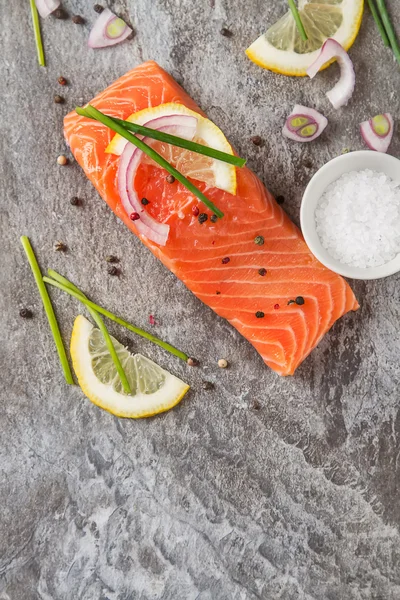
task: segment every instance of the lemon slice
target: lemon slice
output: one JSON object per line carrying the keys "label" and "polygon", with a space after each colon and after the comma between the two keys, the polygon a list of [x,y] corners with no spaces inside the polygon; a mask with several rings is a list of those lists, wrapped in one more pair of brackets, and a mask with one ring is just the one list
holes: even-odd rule
{"label": "lemon slice", "polygon": [[116,416],[134,418],[148,417],[168,410],[178,404],[189,389],[188,385],[153,362],[140,354],[133,355],[121,344],[112,337],[113,343],[127,377],[132,391],[132,395],[127,395],[123,389],[113,361],[108,351],[101,332],[96,328],[83,316],[79,315],[75,320],[71,340],[71,354],[73,366],[80,386],[85,395],[95,404]]}
{"label": "lemon slice", "polygon": [[301,19],[308,37],[307,42],[301,39],[291,12],[289,11],[252,44],[246,51],[247,56],[258,65],[272,71],[291,76],[305,76],[307,69],[318,56],[318,52],[325,40],[330,37],[339,42],[346,51],[351,47],[359,31],[363,12],[364,0],[299,0],[298,5]]}
{"label": "lemon slice", "polygon": [[[215,159],[174,146],[153,140],[151,146],[186,177],[207,183],[210,187],[214,187],[228,192],[232,194],[236,194],[236,170],[234,166]],[[167,103],[154,107],[150,107],[129,116],[126,120],[143,126],[148,122],[159,117],[181,114],[195,116],[198,122],[196,133],[193,141],[224,152],[233,155],[233,149],[220,129],[210,120],[189,109],[184,105],[176,103]],[[121,155],[127,141],[117,133],[106,148],[105,153]],[[151,161],[146,156],[143,161]]]}

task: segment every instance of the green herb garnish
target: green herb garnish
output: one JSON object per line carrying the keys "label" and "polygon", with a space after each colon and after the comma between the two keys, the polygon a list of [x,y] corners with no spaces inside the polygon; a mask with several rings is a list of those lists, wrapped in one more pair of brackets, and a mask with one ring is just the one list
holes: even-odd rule
{"label": "green herb garnish", "polygon": [[238,167],[242,167],[246,164],[246,160],[237,156],[229,154],[189,140],[140,125],[132,122],[126,121],[112,117],[111,118],[117,123],[124,127],[129,131],[179,147],[186,149],[193,152],[207,156]]}
{"label": "green herb garnish", "polygon": [[388,47],[390,46],[390,43],[386,33],[386,31],[383,25],[378,11],[375,5],[374,0],[367,0],[369,7],[371,13],[374,19],[381,36],[383,40],[385,46]]}
{"label": "green herb garnish", "polygon": [[128,131],[125,127],[125,121],[123,126],[113,118],[106,115],[96,109],[90,105],[85,108],[81,108],[77,107],[75,110],[79,115],[99,121],[126,139],[137,147],[174,177],[192,193],[215,214],[221,219],[225,214],[209,200],[200,190],[158,153],[144,142]]}
{"label": "green herb garnish", "polygon": [[400,65],[400,47],[394,30],[388,13],[386,7],[384,0],[376,0],[376,2],[380,15],[382,21],[388,37],[389,39],[390,45],[397,61]]}
{"label": "green herb garnish", "polygon": [[42,278],[42,275],[35,255],[29,240],[27,236],[22,236],[20,239],[26,254],[36,282],[43,304],[60,360],[62,368],[64,373],[65,379],[68,384],[74,384],[71,370],[68,361],[64,345],[62,340],[61,335],[52,304],[47,290]]}
{"label": "green herb garnish", "polygon": [[[97,312],[87,305],[88,311],[98,327],[102,334],[109,352],[112,358],[121,381],[122,387],[127,394],[131,394],[131,388],[128,380],[113,343],[103,320]],[[51,269],[48,269],[48,273],[50,277],[74,291],[80,294],[83,298],[87,299],[83,292],[67,279]]]}
{"label": "green herb garnish", "polygon": [[296,5],[294,1],[295,0],[288,0],[289,6],[296,24],[298,30],[301,37],[303,41],[307,41],[308,39],[304,26],[301,19]]}
{"label": "green herb garnish", "polygon": [[30,4],[34,33],[37,52],[39,66],[46,66],[45,59],[43,44],[41,35],[39,17],[36,5],[34,0],[30,0]]}
{"label": "green herb garnish", "polygon": [[48,277],[44,276],[43,281],[69,294],[82,302],[83,304],[113,321],[142,337],[154,343],[186,362],[189,358],[187,354],[179,350],[170,344],[160,339],[140,328],[135,326],[124,320],[114,315],[114,314],[89,300],[79,291],[78,292],[60,282]]}

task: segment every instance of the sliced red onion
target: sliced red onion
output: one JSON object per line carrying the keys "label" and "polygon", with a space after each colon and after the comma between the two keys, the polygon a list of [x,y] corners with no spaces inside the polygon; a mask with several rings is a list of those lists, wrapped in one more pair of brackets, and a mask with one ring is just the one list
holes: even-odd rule
{"label": "sliced red onion", "polygon": [[94,48],[100,48],[117,44],[123,41],[132,33],[132,29],[120,18],[116,16],[113,12],[108,9],[104,9],[96,20],[90,33],[88,43],[89,47]]}
{"label": "sliced red onion", "polygon": [[388,113],[377,115],[371,119],[360,124],[361,135],[370,149],[380,152],[386,153],[388,149],[392,139],[394,127],[394,121],[392,115]]}
{"label": "sliced red onion", "polygon": [[339,80],[333,88],[326,94],[335,109],[347,104],[353,93],[355,85],[355,74],[353,64],[348,54],[336,40],[330,38],[325,41],[317,58],[310,66],[307,70],[308,77],[313,78],[326,63],[336,58],[341,70],[341,75]]}
{"label": "sliced red onion", "polygon": [[[134,179],[138,168],[143,158],[143,153],[139,148],[128,142],[121,155],[118,172],[118,189],[122,203],[128,215],[135,214],[134,222],[139,232],[150,240],[161,245],[165,245],[169,235],[169,225],[160,223],[145,211],[134,188]],[[192,140],[196,131],[196,127],[191,127],[182,126],[181,116],[182,117],[187,115],[176,115],[178,122],[174,122],[174,115],[155,119],[145,124],[146,127],[155,121],[165,124],[161,127],[157,127],[157,130],[169,133],[184,129],[187,131],[192,131]],[[145,143],[149,142],[152,138],[143,138]],[[170,125],[165,125],[167,118],[169,121]],[[197,118],[188,116],[193,119],[197,122]],[[136,216],[136,212],[140,217],[138,220]]]}
{"label": "sliced red onion", "polygon": [[48,16],[58,8],[60,4],[60,0],[35,0],[35,2],[37,9],[39,13],[42,18],[46,18]]}
{"label": "sliced red onion", "polygon": [[314,109],[299,105],[295,105],[292,112],[288,117],[283,128],[282,132],[284,136],[295,141],[302,142],[310,142],[319,137],[326,127],[329,121],[324,116]]}
{"label": "sliced red onion", "polygon": [[[193,140],[196,132],[198,119],[194,116],[177,113],[154,118],[143,125],[154,130],[159,130],[164,127],[168,127],[168,133],[189,140]],[[129,142],[126,140],[123,147],[124,149]],[[143,136],[136,134],[142,140]]]}

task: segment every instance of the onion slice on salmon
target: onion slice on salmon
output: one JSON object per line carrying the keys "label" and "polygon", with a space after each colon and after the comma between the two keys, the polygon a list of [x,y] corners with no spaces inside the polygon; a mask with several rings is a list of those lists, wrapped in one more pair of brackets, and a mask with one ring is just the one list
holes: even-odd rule
{"label": "onion slice on salmon", "polygon": [[[139,233],[143,235],[148,239],[160,245],[164,246],[168,240],[169,232],[169,225],[159,222],[148,214],[141,203],[134,187],[135,176],[144,155],[142,151],[128,141],[121,155],[118,172],[118,188],[121,200],[125,210],[129,216],[135,215],[134,221]],[[146,123],[145,126],[192,140],[195,135],[197,126],[197,118],[186,115],[172,115],[155,119]],[[151,138],[146,138],[142,139],[146,143],[150,142]],[[138,219],[136,215],[140,215]]]}

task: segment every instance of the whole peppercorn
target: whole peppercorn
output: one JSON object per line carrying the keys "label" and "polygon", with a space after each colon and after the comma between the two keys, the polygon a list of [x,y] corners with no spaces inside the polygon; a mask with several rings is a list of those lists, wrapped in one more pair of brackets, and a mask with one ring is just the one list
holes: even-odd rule
{"label": "whole peppercorn", "polygon": [[59,95],[55,95],[54,98],[54,102],[58,104],[63,104],[65,100],[64,99],[63,97]]}
{"label": "whole peppercorn", "polygon": [[135,221],[140,219],[140,215],[136,212],[134,212],[130,214],[130,220]]}
{"label": "whole peppercorn", "polygon": [[261,276],[265,276],[267,274],[267,270],[264,268],[260,268],[258,271],[259,275]]}
{"label": "whole peppercorn", "polygon": [[310,159],[306,159],[305,161],[304,159],[304,165],[307,169],[311,169],[313,166],[313,164],[311,160]]}
{"label": "whole peppercorn", "polygon": [[119,258],[113,255],[109,255],[105,257],[106,262],[111,263],[117,263],[119,262]]}
{"label": "whole peppercorn", "polygon": [[284,196],[282,195],[278,195],[276,198],[276,202],[279,204],[283,204],[285,200]]}
{"label": "whole peppercorn", "polygon": [[256,135],[252,137],[251,138],[252,143],[256,146],[262,146],[263,142],[263,141],[261,137],[262,136]]}
{"label": "whole peppercorn", "polygon": [[95,4],[94,7],[93,6],[95,12],[99,14],[103,12],[104,8],[104,7],[98,4]]}
{"label": "whole peppercorn", "polygon": [[68,160],[66,156],[64,155],[59,155],[57,159],[57,163],[62,166],[64,166],[68,164]]}
{"label": "whole peppercorn", "polygon": [[221,262],[223,263],[221,264],[226,264],[230,262],[230,258],[228,257],[224,257],[226,258],[223,258]]}
{"label": "whole peppercorn", "polygon": [[233,35],[232,31],[224,27],[225,28],[221,28],[220,33],[222,36],[227,37],[229,38],[233,36]]}
{"label": "whole peppercorn", "polygon": [[228,363],[226,359],[219,359],[218,362],[218,366],[221,368],[226,368],[228,367]]}
{"label": "whole peppercorn", "polygon": [[204,381],[202,386],[204,390],[213,390],[214,388],[214,384],[212,382],[208,381]]}
{"label": "whole peppercorn", "polygon": [[65,10],[61,8],[58,8],[50,14],[53,16],[57,19],[63,20],[68,18],[68,15]]}
{"label": "whole peppercorn", "polygon": [[208,220],[208,215],[205,213],[200,213],[198,217],[198,220],[200,224],[202,224]]}
{"label": "whole peppercorn", "polygon": [[66,252],[68,248],[67,249],[67,245],[60,241],[57,241],[54,245],[54,250],[57,251],[62,252]]}
{"label": "whole peppercorn", "polygon": [[263,318],[265,316],[264,312],[260,311],[257,311],[255,314],[256,318]]}
{"label": "whole peppercorn", "polygon": [[117,267],[113,265],[110,265],[107,270],[108,274],[112,276],[119,276],[120,274],[120,269]]}
{"label": "whole peppercorn", "polygon": [[141,199],[141,204],[145,206],[149,204],[149,200],[148,199],[144,197],[144,198]]}
{"label": "whole peppercorn", "polygon": [[22,308],[19,313],[22,318],[32,319],[33,315],[32,311],[26,308]]}
{"label": "whole peppercorn", "polygon": [[287,305],[291,305],[296,303],[294,299],[293,301],[292,299],[288,301]]}
{"label": "whole peppercorn", "polygon": [[254,400],[252,404],[252,408],[255,410],[260,410],[261,406],[260,402],[258,400]]}
{"label": "whole peppercorn", "polygon": [[281,307],[280,306],[278,303],[274,305],[274,309],[277,310]]}
{"label": "whole peppercorn", "polygon": [[75,196],[70,199],[70,204],[74,206],[81,206],[83,202],[82,201],[79,197]]}
{"label": "whole peppercorn", "polygon": [[215,221],[216,223],[218,219],[217,215],[213,214],[210,218],[211,222],[215,223]]}
{"label": "whole peppercorn", "polygon": [[61,75],[58,79],[58,83],[63,86],[67,85],[68,82],[67,82],[66,78],[65,78],[62,76]]}
{"label": "whole peppercorn", "polygon": [[264,237],[260,235],[259,235],[255,237],[254,241],[256,245],[260,245],[260,246],[264,244]]}
{"label": "whole peppercorn", "polygon": [[305,301],[303,297],[301,296],[297,296],[299,297],[296,297],[295,301],[297,305],[304,305]]}
{"label": "whole peppercorn", "polygon": [[197,359],[190,357],[187,360],[187,361],[188,366],[195,367],[193,366],[198,366],[199,363]]}
{"label": "whole peppercorn", "polygon": [[175,181],[175,177],[173,175],[169,174],[166,178],[166,181],[171,184],[173,184]]}
{"label": "whole peppercorn", "polygon": [[199,208],[197,206],[193,206],[192,208],[192,212],[194,216],[198,216],[200,211],[199,212]]}
{"label": "whole peppercorn", "polygon": [[80,25],[85,23],[85,20],[79,15],[74,15],[72,18],[72,20],[74,24],[78,24]]}

